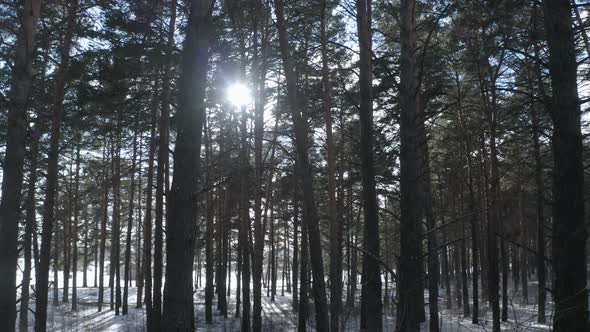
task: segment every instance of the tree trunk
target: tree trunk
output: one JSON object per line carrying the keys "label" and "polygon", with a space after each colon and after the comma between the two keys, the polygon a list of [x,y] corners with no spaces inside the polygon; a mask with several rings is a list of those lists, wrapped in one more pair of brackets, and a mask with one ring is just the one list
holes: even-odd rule
{"label": "tree trunk", "polygon": [[379,262],[380,257],[379,236],[378,204],[375,186],[375,173],[373,165],[373,152],[374,136],[373,132],[372,85],[372,73],[371,54],[372,50],[371,23],[372,1],[362,0],[357,0],[357,22],[360,52],[360,72],[359,76],[360,92],[360,106],[359,110],[360,128],[362,197],[364,216],[363,248],[364,254],[362,264],[361,282],[362,286],[361,297],[361,310],[360,327],[362,331],[382,331],[381,277]]}
{"label": "tree trunk", "polygon": [[132,239],[131,236],[133,223],[135,184],[135,176],[137,152],[137,132],[134,133],[132,163],[131,167],[129,195],[129,207],[126,240],[124,274],[124,280],[123,301],[122,314],[125,315],[128,313],[128,298],[129,290],[128,292],[131,276],[131,243]]}
{"label": "tree trunk", "polygon": [[153,322],[155,330],[160,330],[162,316],[162,300],[163,242],[164,199],[167,196],[166,206],[166,212],[168,212],[168,202],[167,169],[169,161],[169,132],[172,71],[171,72],[172,60],[172,53],[174,46],[174,34],[176,23],[176,14],[177,0],[170,0],[170,17],[167,34],[167,39],[166,62],[164,66],[164,77],[162,83],[162,103],[159,127],[159,137],[158,160],[156,176],[156,196],[155,219],[154,245],[153,312]]}
{"label": "tree trunk", "polygon": [[100,241],[100,246],[99,279],[98,302],[98,311],[101,312],[104,299],[104,266],[105,260],[106,238],[106,227],[108,216],[108,196],[109,189],[108,182],[109,176],[108,169],[106,165],[108,161],[107,158],[106,146],[108,143],[105,136],[105,142],[103,148],[103,155],[102,162],[104,171],[103,184],[104,188],[104,192],[101,209],[102,209],[102,213],[100,233],[101,234]]}
{"label": "tree trunk", "polygon": [[[308,303],[308,287],[309,283],[308,276],[308,261],[309,257],[308,246],[308,233],[306,229],[306,221],[305,217],[302,221],[301,226],[302,230],[301,235],[301,258],[300,281],[299,306],[298,311],[298,331],[303,332],[307,331],[307,321],[309,317]],[[296,188],[300,188],[297,185]]]}
{"label": "tree trunk", "polygon": [[184,44],[182,68],[179,91],[179,105],[177,113],[178,127],[174,158],[174,178],[169,195],[166,251],[167,258],[166,273],[166,280],[164,292],[163,331],[191,331],[193,327],[192,265],[195,239],[195,223],[198,212],[195,204],[200,172],[200,155],[205,108],[204,102],[209,52],[209,34],[211,23],[211,17],[214,0],[193,0],[191,3],[187,33]]}
{"label": "tree trunk", "polygon": [[0,320],[8,331],[15,330],[16,320],[16,276],[18,253],[18,229],[21,199],[27,128],[26,119],[27,103],[32,85],[33,71],[32,66],[37,22],[39,18],[41,0],[25,0],[17,39],[14,65],[13,69],[7,120],[6,147],[3,167],[2,194],[0,205],[0,289],[4,290],[0,294]]}
{"label": "tree trunk", "polygon": [[279,45],[283,67],[287,83],[287,97],[294,128],[297,157],[298,173],[303,190],[303,218],[308,234],[310,251],[314,253],[310,258],[313,276],[313,290],[316,312],[316,327],[318,331],[329,331],[328,305],[327,301],[324,277],[324,270],[320,234],[318,217],[315,202],[312,171],[308,153],[307,123],[302,116],[301,99],[299,95],[294,64],[288,39],[283,0],[275,0],[275,10],[279,39]]}
{"label": "tree trunk", "polygon": [[521,235],[520,242],[523,247],[520,250],[520,266],[521,270],[520,272],[522,288],[522,303],[528,306],[528,270],[527,257],[528,237],[527,226],[525,222],[524,207],[525,201],[524,192],[519,189],[518,193],[519,197],[518,205],[519,211],[519,218],[521,231]]}
{"label": "tree trunk", "polygon": [[52,230],[55,218],[55,198],[57,190],[57,185],[59,150],[60,135],[63,109],[63,104],[65,92],[66,72],[69,66],[71,44],[76,26],[76,21],[78,0],[73,0],[69,2],[67,18],[67,26],[61,47],[60,63],[56,73],[53,112],[51,124],[50,141],[48,156],[47,176],[45,192],[45,200],[43,206],[43,215],[39,270],[36,279],[36,286],[37,294],[35,316],[35,332],[46,332],[48,279]]}
{"label": "tree trunk", "polygon": [[[121,304],[120,269],[120,213],[121,197],[120,184],[121,174],[120,170],[121,132],[121,114],[119,114],[116,127],[115,142],[112,143],[112,176],[113,197],[112,220],[112,238],[111,245],[113,254],[110,258],[111,270],[111,277],[114,282],[111,286],[111,306],[114,301],[115,309],[115,315],[119,315]],[[115,297],[113,302],[113,287],[115,292]]]}
{"label": "tree trunk", "polygon": [[267,67],[268,31],[268,15],[266,15],[266,7],[261,0],[256,0],[255,5],[258,19],[255,20],[255,30],[254,44],[256,49],[258,41],[257,36],[259,30],[261,35],[260,56],[255,51],[254,58],[255,56],[254,66],[257,66],[253,73],[254,77],[253,80],[257,85],[257,95],[255,101],[254,142],[255,170],[254,207],[254,251],[252,257],[253,304],[252,327],[254,332],[262,332],[262,274],[264,243],[264,231],[262,227],[262,183],[264,168],[262,156],[264,132],[264,107],[266,99],[265,84]]}
{"label": "tree trunk", "polygon": [[241,166],[240,191],[240,202],[239,206],[240,210],[240,225],[239,238],[241,253],[241,273],[242,299],[243,303],[241,325],[241,331],[249,332],[251,328],[250,321],[250,255],[249,234],[251,225],[250,221],[249,200],[248,195],[249,191],[248,187],[249,183],[249,157],[247,135],[247,120],[246,106],[242,106],[242,117],[240,134],[241,146],[240,152]]}
{"label": "tree trunk", "polygon": [[[537,229],[537,262],[538,284],[538,312],[537,319],[538,323],[546,323],[546,318],[545,310],[546,306],[546,249],[544,205],[545,204],[544,191],[543,168],[541,156],[541,146],[540,140],[541,130],[539,116],[533,101],[531,104],[531,112],[533,143],[533,155],[535,162],[536,209]],[[533,10],[533,24],[534,54],[535,60],[534,67],[536,80],[541,97],[543,101],[543,108],[548,115],[551,112],[544,85],[541,75],[541,71],[539,57],[540,52],[537,34],[537,4],[535,3]],[[533,91],[533,83],[530,90]]]}
{"label": "tree trunk", "polygon": [[554,289],[555,315],[553,326],[556,332],[590,330],[588,318],[586,240],[586,231],[584,221],[584,180],[582,156],[581,112],[577,89],[577,66],[574,35],[571,19],[571,7],[569,1],[544,0],[545,27],[549,49],[549,64],[553,96],[552,102],[554,167],[554,187],[553,260],[555,274]]}
{"label": "tree trunk", "polygon": [[76,144],[75,170],[74,191],[74,198],[73,205],[74,213],[72,233],[72,240],[73,244],[72,253],[72,272],[73,270],[72,279],[72,311],[78,311],[77,285],[78,255],[78,225],[80,201],[79,182],[80,184],[80,153],[81,145],[79,133],[76,133],[77,137]]}
{"label": "tree trunk", "polygon": [[[442,230],[442,241],[444,245],[442,249],[442,285],[444,285],[446,296],[446,305],[447,309],[452,309],[452,298],[451,279],[449,267],[449,247],[447,244],[448,239],[447,234],[447,230],[445,226]],[[441,224],[443,225],[445,224],[444,215],[441,215]],[[474,309],[475,312],[475,306]]]}
{"label": "tree trunk", "polygon": [[335,162],[336,158],[332,132],[331,91],[329,77],[328,56],[328,49],[327,47],[328,39],[326,31],[328,10],[327,5],[327,1],[323,0],[321,4],[322,6],[320,17],[321,51],[322,63],[322,105],[324,116],[326,132],[327,168],[328,185],[327,189],[328,197],[328,221],[330,232],[330,307],[330,330],[334,332],[339,331],[339,322],[342,305],[342,235],[339,231],[340,227],[336,205],[336,193]]}
{"label": "tree trunk", "polygon": [[205,319],[207,324],[213,324],[213,319],[212,306],[214,294],[214,287],[213,250],[214,233],[213,196],[213,191],[211,187],[212,183],[212,174],[210,161],[211,149],[211,129],[209,126],[208,121],[204,121],[205,155],[206,179],[205,184],[208,189],[205,206],[206,212],[206,249],[206,262],[205,267],[206,271],[205,292]]}
{"label": "tree trunk", "polygon": [[136,308],[142,308],[143,302],[143,288],[144,284],[142,264],[142,248],[141,244],[142,238],[142,221],[143,223],[142,214],[142,167],[143,145],[143,139],[140,133],[139,140],[139,144],[138,177],[138,196],[137,212],[136,237],[136,267],[136,276],[137,298]]}
{"label": "tree trunk", "polygon": [[153,188],[154,166],[156,145],[155,143],[157,120],[157,110],[156,97],[154,97],[152,108],[150,136],[149,142],[148,168],[146,188],[147,188],[146,199],[146,211],[144,219],[143,232],[144,232],[143,241],[143,251],[144,255],[143,266],[144,279],[146,314],[146,328],[148,332],[158,332],[154,325],[154,315],[152,303],[153,298],[152,295],[152,230]]}
{"label": "tree trunk", "polygon": [[297,187],[294,183],[293,188],[293,223],[294,227],[293,236],[293,249],[292,268],[293,272],[292,274],[293,296],[292,307],[294,312],[298,312],[297,311],[299,307],[298,289],[299,264],[299,245],[298,236],[300,223],[299,220],[299,208],[297,196]]}
{"label": "tree trunk", "polygon": [[420,202],[422,203],[420,179],[420,144],[418,134],[419,119],[418,112],[419,108],[418,77],[415,51],[417,42],[415,8],[416,4],[415,0],[402,0],[400,13],[401,21],[401,62],[400,101],[401,105],[400,132],[401,147],[400,160],[401,211],[400,232],[399,291],[399,298],[396,331],[407,331],[411,332],[419,330],[421,305],[423,294],[421,283],[421,271],[422,271],[420,226],[422,222],[422,216]]}
{"label": "tree trunk", "polygon": [[40,120],[37,120],[32,131],[31,144],[29,154],[29,178],[27,192],[27,199],[25,223],[25,232],[23,242],[25,267],[24,268],[21,289],[21,296],[19,318],[19,327],[20,331],[28,331],[28,320],[30,284],[32,266],[31,261],[31,246],[33,241],[36,241],[36,236],[34,236],[34,229],[36,225],[36,200],[35,196],[37,180],[37,171],[38,157],[39,139],[41,134],[40,129]]}

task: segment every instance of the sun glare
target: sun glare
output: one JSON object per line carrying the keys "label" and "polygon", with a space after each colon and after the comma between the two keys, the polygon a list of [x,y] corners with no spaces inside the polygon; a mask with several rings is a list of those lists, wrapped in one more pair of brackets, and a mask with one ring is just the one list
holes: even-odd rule
{"label": "sun glare", "polygon": [[234,83],[228,87],[227,92],[227,98],[230,103],[235,106],[238,107],[244,106],[250,104],[252,100],[249,88],[241,83]]}

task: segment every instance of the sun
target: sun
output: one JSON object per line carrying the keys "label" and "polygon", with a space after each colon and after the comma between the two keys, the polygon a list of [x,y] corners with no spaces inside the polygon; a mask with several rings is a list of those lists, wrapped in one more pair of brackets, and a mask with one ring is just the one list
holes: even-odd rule
{"label": "sun", "polygon": [[234,83],[228,87],[226,92],[228,101],[234,106],[239,107],[245,106],[251,103],[252,101],[250,90],[247,86],[241,83]]}

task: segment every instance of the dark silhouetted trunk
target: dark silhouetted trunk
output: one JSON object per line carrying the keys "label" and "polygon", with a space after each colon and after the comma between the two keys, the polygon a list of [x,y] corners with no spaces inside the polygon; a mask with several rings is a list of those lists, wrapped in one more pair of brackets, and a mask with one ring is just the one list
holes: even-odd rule
{"label": "dark silhouetted trunk", "polygon": [[249,183],[249,148],[247,138],[247,120],[246,106],[242,106],[242,117],[240,133],[241,148],[240,151],[241,172],[240,183],[240,202],[239,206],[240,220],[239,242],[240,242],[241,267],[242,305],[241,331],[247,332],[251,330],[250,319],[250,251],[249,238],[250,228],[249,201],[248,197],[249,189],[248,187]]}
{"label": "dark silhouetted trunk", "polygon": [[[152,221],[153,199],[153,186],[154,168],[156,144],[155,142],[157,121],[157,109],[156,96],[154,96],[152,108],[150,136],[149,143],[148,168],[146,188],[147,188],[146,199],[146,211],[144,219],[143,232],[144,232],[143,241],[143,267],[144,279],[146,314],[146,327],[148,332],[158,332],[153,323],[153,314],[152,295]],[[159,86],[155,83],[155,87]]]}
{"label": "dark silhouetted trunk", "polygon": [[211,17],[214,0],[192,0],[190,8],[187,33],[184,44],[182,67],[179,90],[179,104],[177,112],[177,137],[174,155],[174,179],[169,193],[166,248],[167,261],[165,282],[162,331],[193,331],[193,301],[192,266],[195,243],[197,208],[195,204],[197,198],[198,180],[200,173],[200,156],[205,107],[204,103],[209,53],[209,35],[211,28]]}
{"label": "dark silhouetted trunk", "polygon": [[363,210],[364,214],[363,245],[363,253],[361,282],[362,286],[361,295],[361,308],[360,327],[362,331],[382,331],[382,311],[381,276],[379,262],[380,257],[379,234],[378,204],[376,191],[373,150],[374,139],[373,126],[372,68],[371,57],[372,50],[371,23],[372,1],[362,0],[357,0],[357,20],[360,54],[359,65],[360,105],[359,109],[360,129],[360,147]]}
{"label": "dark silhouetted trunk", "polygon": [[421,255],[421,238],[422,208],[419,204],[423,201],[422,194],[420,172],[420,166],[421,148],[418,133],[419,121],[418,73],[415,53],[417,40],[416,25],[416,2],[412,0],[402,0],[400,13],[401,21],[401,62],[400,101],[402,110],[400,120],[400,140],[401,144],[400,159],[401,212],[400,231],[399,290],[399,297],[396,329],[400,332],[404,331],[413,332],[419,330],[421,306],[423,295],[421,283],[422,262]]}
{"label": "dark silhouetted trunk", "polygon": [[137,152],[137,133],[135,133],[133,143],[133,152],[130,178],[129,199],[129,207],[127,227],[126,242],[124,264],[124,284],[123,297],[122,314],[125,315],[128,313],[128,298],[131,275],[131,243],[132,239],[131,236],[133,223],[134,211],[135,180],[135,175]]}
{"label": "dark silhouetted trunk", "polygon": [[305,118],[301,114],[302,108],[301,97],[298,90],[296,73],[288,38],[287,25],[284,13],[284,5],[283,0],[274,0],[276,13],[280,52],[287,85],[287,97],[293,124],[298,168],[297,172],[301,182],[303,196],[303,218],[309,239],[309,250],[314,253],[310,258],[313,276],[313,291],[315,302],[316,327],[318,331],[329,331],[328,305],[324,277],[324,269],[318,216],[315,204],[315,198],[311,165],[309,159],[307,125]]}
{"label": "dark silhouetted trunk", "polygon": [[[19,16],[21,20],[15,50],[15,61],[12,70],[12,78],[6,128],[6,148],[3,162],[2,195],[0,203],[0,290],[0,321],[3,322],[3,327],[10,331],[15,330],[16,324],[16,277],[18,253],[18,233],[23,175],[23,169],[25,154],[27,125],[26,121],[27,103],[32,85],[33,71],[32,66],[37,22],[39,18],[41,0],[25,0],[23,11]],[[49,253],[47,253],[47,269],[49,265]]]}
{"label": "dark silhouetted trunk", "polygon": [[50,143],[48,155],[47,176],[45,188],[45,198],[43,206],[43,216],[39,266],[38,273],[36,277],[36,288],[37,292],[35,316],[35,332],[46,332],[47,314],[48,278],[50,259],[50,251],[54,220],[55,220],[55,206],[58,178],[58,169],[59,147],[66,79],[66,73],[69,67],[71,43],[73,38],[76,22],[78,0],[73,0],[68,3],[67,26],[61,46],[60,61],[56,74],[55,83],[54,102],[52,106],[52,113],[50,136]]}
{"label": "dark silhouetted trunk", "polygon": [[327,5],[327,1],[323,0],[320,16],[321,51],[322,61],[322,105],[324,116],[326,132],[327,166],[328,185],[327,189],[328,197],[328,221],[330,232],[330,298],[330,330],[334,332],[339,331],[339,321],[342,308],[342,236],[339,225],[341,221],[338,217],[336,202],[336,190],[335,163],[336,157],[332,130],[331,91],[329,76],[328,39],[326,31],[328,10]]}
{"label": "dark silhouetted trunk", "polygon": [[299,306],[298,311],[298,331],[303,332],[307,330],[307,321],[309,317],[308,303],[308,287],[309,283],[308,276],[308,261],[309,257],[308,246],[307,232],[306,228],[305,219],[303,219],[301,225],[302,230],[301,233],[301,257],[300,280]]}
{"label": "dark silhouetted trunk", "polygon": [[[107,167],[103,167],[104,171],[103,182],[103,196],[101,204],[101,208],[102,212],[100,230],[100,244],[99,273],[98,307],[98,311],[102,312],[102,305],[104,301],[104,265],[105,261],[106,239],[106,227],[108,216],[108,196],[109,188],[108,183],[109,175]],[[106,166],[108,159],[106,149],[108,142],[105,136],[105,140],[103,148],[102,164]]]}
{"label": "dark silhouetted trunk", "polygon": [[138,197],[136,225],[136,249],[135,251],[136,255],[135,259],[136,263],[136,277],[137,297],[136,308],[141,308],[143,304],[143,291],[144,283],[142,261],[142,225],[143,221],[142,216],[142,167],[143,145],[143,139],[140,133],[139,139],[139,143],[138,176]]}
{"label": "dark silhouetted trunk", "polygon": [[80,197],[79,185],[80,181],[80,153],[81,145],[79,133],[76,133],[77,137],[76,143],[75,164],[76,162],[75,171],[74,188],[73,211],[72,238],[72,272],[72,311],[78,311],[77,283],[78,261],[78,223],[79,219]]}
{"label": "dark silhouetted trunk", "polygon": [[545,27],[549,49],[549,64],[553,96],[552,103],[552,114],[554,129],[552,142],[554,155],[554,201],[553,244],[552,248],[553,258],[553,267],[555,275],[553,290],[553,297],[555,305],[555,314],[553,322],[554,331],[590,331],[588,315],[586,242],[587,238],[584,220],[584,181],[582,153],[581,113],[577,82],[577,64],[574,35],[571,19],[571,7],[569,1],[544,0]]}
{"label": "dark silhouetted trunk", "polygon": [[213,204],[214,204],[212,185],[212,174],[210,162],[211,150],[211,130],[206,119],[204,123],[205,155],[205,161],[206,179],[205,184],[208,189],[206,200],[206,217],[206,236],[205,240],[206,242],[205,249],[206,253],[205,264],[206,275],[205,286],[205,319],[207,324],[212,324],[213,318],[212,306],[214,294],[214,271],[213,266],[214,262],[213,258],[214,224]]}
{"label": "dark silhouetted trunk", "polygon": [[34,229],[36,225],[36,200],[35,195],[37,180],[38,151],[40,134],[40,121],[37,120],[31,136],[31,144],[29,152],[29,178],[27,190],[25,225],[25,232],[23,241],[24,263],[25,263],[21,288],[21,294],[19,318],[19,327],[20,331],[28,331],[28,319],[31,272],[32,268],[31,255],[32,242],[37,240],[34,234]]}

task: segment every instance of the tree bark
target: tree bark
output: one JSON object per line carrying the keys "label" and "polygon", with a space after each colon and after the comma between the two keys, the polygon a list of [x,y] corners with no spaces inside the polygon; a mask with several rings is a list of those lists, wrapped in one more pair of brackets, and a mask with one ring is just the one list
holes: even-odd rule
{"label": "tree bark", "polygon": [[205,108],[204,102],[207,77],[209,50],[209,37],[214,0],[192,0],[190,10],[187,35],[185,41],[179,92],[180,97],[177,115],[178,124],[174,160],[174,178],[169,195],[168,218],[166,246],[167,263],[166,268],[166,279],[164,292],[163,331],[193,331],[192,261],[195,238],[195,225],[197,214],[197,200],[198,178],[200,174],[200,155]]}
{"label": "tree bark", "polygon": [[0,294],[0,321],[5,322],[5,328],[11,331],[15,330],[16,320],[16,276],[18,253],[18,227],[21,201],[27,125],[26,120],[27,103],[31,89],[33,74],[32,66],[37,22],[39,18],[41,0],[26,0],[20,18],[20,25],[16,44],[15,61],[13,69],[8,112],[7,117],[6,150],[3,166],[2,195],[0,203],[0,289],[4,290]]}
{"label": "tree bark", "polygon": [[400,101],[401,105],[400,134],[401,143],[400,160],[401,212],[400,233],[399,290],[399,298],[396,331],[407,331],[411,332],[419,330],[422,293],[421,282],[421,271],[422,271],[420,226],[422,222],[422,216],[420,203],[423,199],[421,194],[420,163],[420,145],[418,133],[419,119],[418,112],[419,106],[418,76],[415,51],[417,46],[416,19],[416,2],[412,0],[402,0],[400,13],[401,19],[401,62]]}
{"label": "tree bark", "polygon": [[554,331],[590,331],[588,316],[586,241],[587,237],[584,221],[584,180],[582,154],[581,112],[577,89],[577,66],[574,35],[571,19],[571,7],[569,1],[544,0],[545,27],[549,49],[549,64],[553,96],[552,103],[552,116],[554,127],[553,137],[554,167],[554,185],[553,262],[553,268],[555,273],[553,298],[555,303]]}
{"label": "tree bark", "polygon": [[297,157],[298,173],[303,191],[303,218],[308,234],[310,251],[314,253],[310,258],[313,276],[313,292],[315,301],[316,327],[317,331],[329,331],[328,305],[327,301],[324,277],[324,270],[320,234],[318,217],[315,202],[312,171],[308,153],[307,125],[301,113],[302,109],[301,100],[298,90],[296,73],[288,38],[286,20],[285,20],[283,0],[275,0],[275,14],[277,18],[277,24],[279,39],[279,45],[283,67],[287,84],[287,97],[294,128]]}
{"label": "tree bark", "polygon": [[[206,324],[213,324],[213,317],[212,306],[214,294],[214,284],[213,254],[214,229],[213,198],[213,190],[209,189],[206,198],[205,208],[206,210],[206,249],[206,262],[205,267],[206,271],[205,292],[205,316]],[[206,187],[211,189],[212,179],[210,159],[211,151],[211,127],[210,129],[207,119],[204,124],[205,142],[205,149]]]}
{"label": "tree bark", "polygon": [[103,180],[104,192],[101,209],[102,209],[102,214],[100,230],[100,244],[99,279],[98,302],[98,311],[101,312],[104,299],[104,266],[105,260],[106,238],[106,227],[108,216],[108,196],[109,189],[108,182],[109,176],[108,169],[106,165],[108,161],[107,157],[106,146],[108,143],[106,136],[103,148],[103,156],[102,161],[104,172]]}
{"label": "tree bark", "polygon": [[65,94],[66,72],[69,66],[71,44],[73,37],[76,24],[78,0],[73,0],[69,2],[67,18],[67,26],[61,47],[60,62],[56,75],[55,84],[54,103],[52,107],[53,112],[51,124],[50,139],[50,145],[48,155],[47,178],[45,192],[45,200],[43,206],[42,236],[40,251],[40,265],[36,279],[36,287],[37,293],[35,317],[35,332],[46,332],[48,279],[52,230],[55,218],[55,200],[57,188],[57,183],[60,135],[63,109],[63,103]]}
{"label": "tree bark", "polygon": [[128,298],[131,275],[131,250],[132,232],[134,213],[135,178],[137,151],[137,132],[135,132],[133,142],[133,151],[129,189],[129,205],[127,226],[126,243],[124,263],[124,284],[123,297],[122,314],[125,315],[128,313]]}
{"label": "tree bark", "polygon": [[40,120],[38,118],[32,131],[31,144],[29,152],[29,178],[27,190],[27,199],[25,223],[25,232],[23,242],[25,264],[21,288],[21,296],[19,318],[19,329],[22,331],[28,331],[28,317],[30,293],[30,283],[32,266],[31,261],[31,246],[33,241],[36,241],[36,237],[34,234],[34,230],[36,222],[36,200],[35,196],[36,190],[37,176],[38,153],[40,134]]}
{"label": "tree bark", "polygon": [[[150,136],[149,142],[148,166],[147,181],[146,185],[147,189],[146,198],[146,211],[144,219],[143,232],[144,232],[143,241],[143,267],[144,279],[146,314],[146,327],[148,332],[160,332],[155,329],[153,316],[154,317],[152,301],[153,300],[152,293],[152,226],[153,192],[154,163],[156,146],[155,142],[157,121],[157,110],[156,97],[154,97],[152,108]],[[159,86],[155,83],[155,87]]]}
{"label": "tree bark", "polygon": [[250,319],[250,255],[249,234],[251,225],[250,221],[249,200],[248,196],[249,192],[248,188],[249,170],[249,156],[247,136],[247,119],[246,106],[242,106],[242,117],[240,135],[241,147],[240,151],[241,167],[240,190],[240,232],[239,232],[241,247],[241,263],[242,305],[241,331],[247,332],[251,330]]}
{"label": "tree bark", "polygon": [[73,210],[72,239],[73,244],[72,253],[72,304],[71,308],[73,312],[78,310],[77,286],[78,254],[78,227],[80,203],[80,192],[79,188],[80,184],[80,148],[81,150],[80,134],[76,133],[77,138],[76,143],[75,163],[76,163],[75,169],[74,190]]}

